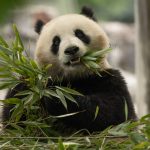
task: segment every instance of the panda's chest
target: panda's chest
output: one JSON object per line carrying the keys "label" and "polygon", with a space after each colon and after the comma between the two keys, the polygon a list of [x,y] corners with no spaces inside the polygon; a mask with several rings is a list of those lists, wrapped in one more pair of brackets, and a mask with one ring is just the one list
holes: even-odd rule
{"label": "panda's chest", "polygon": [[82,79],[78,79],[67,81],[63,81],[61,84],[62,86],[67,87],[69,86],[70,88],[75,90],[83,94],[84,95],[90,95],[96,93],[98,93],[103,89],[101,88],[102,86],[101,80],[94,78],[84,78]]}

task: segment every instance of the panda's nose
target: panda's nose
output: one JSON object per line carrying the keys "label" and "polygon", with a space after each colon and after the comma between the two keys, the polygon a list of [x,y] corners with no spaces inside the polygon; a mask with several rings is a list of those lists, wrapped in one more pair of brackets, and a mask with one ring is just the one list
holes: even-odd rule
{"label": "panda's nose", "polygon": [[79,50],[79,47],[75,46],[71,46],[73,47],[69,47],[63,52],[67,55],[72,55],[76,54]]}

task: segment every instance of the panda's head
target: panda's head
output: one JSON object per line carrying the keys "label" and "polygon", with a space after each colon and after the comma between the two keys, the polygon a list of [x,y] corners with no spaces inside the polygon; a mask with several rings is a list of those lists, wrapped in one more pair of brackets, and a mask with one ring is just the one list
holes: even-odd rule
{"label": "panda's head", "polygon": [[[89,74],[90,71],[80,62],[80,57],[81,57],[87,52],[90,50],[98,50],[106,48],[110,47],[109,46],[109,42],[107,37],[105,33],[99,25],[95,20],[93,13],[89,8],[84,7],[81,14],[70,14],[61,16],[54,19],[44,25],[42,21],[39,20],[36,25],[36,30],[40,35],[37,44],[35,55],[35,59],[40,66],[51,64],[53,65],[50,69],[50,74],[56,76],[54,75],[67,76],[79,76],[84,74]],[[105,68],[107,67],[105,57],[104,60],[100,65],[102,65],[101,68]]]}

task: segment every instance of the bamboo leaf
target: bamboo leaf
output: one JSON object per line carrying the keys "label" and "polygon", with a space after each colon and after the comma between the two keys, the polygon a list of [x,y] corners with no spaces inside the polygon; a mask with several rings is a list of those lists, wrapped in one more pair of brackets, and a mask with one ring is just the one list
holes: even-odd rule
{"label": "bamboo leaf", "polygon": [[10,61],[9,60],[9,55],[8,55],[2,51],[0,51],[0,57],[4,60]]}
{"label": "bamboo leaf", "polygon": [[98,57],[103,55],[111,51],[113,49],[111,48],[107,48],[99,51],[94,52],[89,56],[94,57]]}
{"label": "bamboo leaf", "polygon": [[52,67],[52,64],[48,64],[45,68],[45,70],[47,70]]}
{"label": "bamboo leaf", "polygon": [[85,112],[83,111],[78,111],[80,112],[68,113],[63,115],[55,116],[49,116],[52,118],[62,118],[72,116],[82,112]]}
{"label": "bamboo leaf", "polygon": [[64,87],[60,86],[62,87],[56,86],[56,88],[63,91],[67,93],[69,93],[73,95],[84,96],[82,94],[77,91],[70,88]]}
{"label": "bamboo leaf", "polygon": [[14,95],[16,96],[20,96],[29,95],[33,93],[29,90],[25,90],[20,92],[16,94]]}
{"label": "bamboo leaf", "polygon": [[63,92],[65,97],[69,100],[77,104],[78,105],[77,101],[72,97],[69,93]]}
{"label": "bamboo leaf", "polygon": [[100,67],[96,62],[92,61],[87,61],[86,64],[91,68],[95,69],[99,69]]}
{"label": "bamboo leaf", "polygon": [[14,123],[10,123],[10,125],[18,131],[20,132],[18,133],[22,133],[20,134],[24,135],[24,129],[20,126]]}
{"label": "bamboo leaf", "polygon": [[56,89],[56,93],[58,94],[60,100],[66,109],[67,109],[67,103],[65,98],[62,92],[58,89]]}
{"label": "bamboo leaf", "polygon": [[15,122],[18,122],[23,114],[24,109],[24,105],[23,105],[22,101],[18,104],[16,104],[15,109],[14,108],[11,116],[11,120],[15,120]]}
{"label": "bamboo leaf", "polygon": [[9,48],[9,46],[5,40],[0,36],[0,45],[2,45],[7,48]]}
{"label": "bamboo leaf", "polygon": [[125,121],[129,120],[128,119],[128,107],[125,97],[124,99],[124,105],[125,117]]}
{"label": "bamboo leaf", "polygon": [[2,73],[4,74],[0,74],[0,78],[9,78],[10,77],[10,73]]}
{"label": "bamboo leaf", "polygon": [[99,112],[99,106],[96,106],[95,114],[94,117],[94,121],[97,117]]}
{"label": "bamboo leaf", "polygon": [[25,106],[26,106],[30,104],[31,104],[31,102],[33,99],[33,93],[29,95],[24,98],[23,97],[24,105]]}
{"label": "bamboo leaf", "polygon": [[48,124],[38,122],[36,121],[22,121],[23,124],[31,126],[37,126],[42,128],[46,128],[51,126],[46,125]]}
{"label": "bamboo leaf", "polygon": [[21,102],[21,100],[17,98],[7,98],[9,99],[1,100],[0,101],[1,102],[8,104],[20,104]]}
{"label": "bamboo leaf", "polygon": [[95,61],[97,60],[97,58],[89,56],[86,56],[82,58],[82,60],[86,60]]}
{"label": "bamboo leaf", "polygon": [[62,141],[59,137],[58,144],[58,149],[61,150],[65,150],[65,146],[64,146]]}
{"label": "bamboo leaf", "polygon": [[38,67],[35,61],[34,60],[30,60],[30,62],[31,66],[35,69],[38,69]]}
{"label": "bamboo leaf", "polygon": [[59,98],[58,94],[54,91],[49,89],[47,89],[43,91],[45,92],[43,93],[49,94],[47,95],[53,96]]}
{"label": "bamboo leaf", "polygon": [[15,45],[15,46],[20,48],[21,49],[17,49],[21,52],[22,52],[24,48],[20,35],[17,28],[15,24],[13,24],[13,29],[16,36]]}
{"label": "bamboo leaf", "polygon": [[7,81],[3,83],[0,83],[0,90],[14,87],[20,82],[14,81]]}
{"label": "bamboo leaf", "polygon": [[7,55],[11,55],[12,53],[12,51],[8,48],[7,48],[2,45],[0,45],[0,50],[7,54]]}

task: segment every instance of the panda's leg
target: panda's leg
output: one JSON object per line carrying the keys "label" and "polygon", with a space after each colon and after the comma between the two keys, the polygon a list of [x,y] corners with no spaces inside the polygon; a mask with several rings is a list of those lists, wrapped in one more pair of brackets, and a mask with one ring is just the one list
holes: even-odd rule
{"label": "panda's leg", "polygon": [[[70,127],[72,127],[78,129],[87,129],[90,131],[99,131],[103,130],[109,126],[119,124],[125,121],[126,119],[124,107],[124,100],[122,96],[110,96],[110,94],[107,98],[107,95],[103,97],[97,94],[93,95],[83,96],[76,97],[77,104],[70,101],[67,101],[68,107],[67,111],[60,101],[55,99],[54,100],[50,100],[47,98],[45,98],[45,103],[44,107],[46,108],[50,115],[62,115],[64,114],[78,112],[77,114],[68,117],[62,118],[60,120]],[[129,102],[128,109],[129,107],[128,119],[134,119],[135,115],[134,110],[130,104]],[[130,101],[130,97],[126,97],[126,101]]]}

